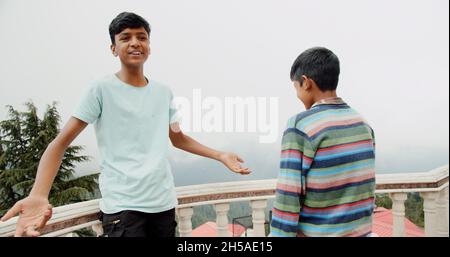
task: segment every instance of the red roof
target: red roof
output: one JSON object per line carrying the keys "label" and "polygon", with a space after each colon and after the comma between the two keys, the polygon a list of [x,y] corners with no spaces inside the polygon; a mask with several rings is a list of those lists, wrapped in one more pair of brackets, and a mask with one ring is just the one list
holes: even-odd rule
{"label": "red roof", "polygon": [[[386,209],[381,207],[377,207],[374,212],[372,232],[377,236],[382,237],[392,237],[393,219],[392,210]],[[405,219],[405,237],[424,237],[424,230],[416,225],[406,218]]]}
{"label": "red roof", "polygon": [[[386,209],[381,207],[377,207],[374,212],[373,219],[373,226],[372,231],[375,235],[373,236],[384,237],[392,237],[393,219],[392,210]],[[217,237],[217,226],[215,222],[207,222],[192,230],[192,237]],[[405,219],[405,231],[406,237],[424,237],[424,229],[419,227],[406,218]],[[235,224],[234,227],[234,237],[238,237],[242,235],[246,230],[243,226]],[[231,235],[233,232],[233,224],[228,224],[228,229]]]}
{"label": "red roof", "polygon": [[[217,237],[217,226],[215,222],[207,222],[203,224],[192,230],[192,236],[195,237]],[[233,224],[228,224],[228,230],[233,237],[239,237],[246,231],[245,227],[242,226],[237,224],[233,225]],[[234,236],[233,233],[233,227],[234,225]]]}

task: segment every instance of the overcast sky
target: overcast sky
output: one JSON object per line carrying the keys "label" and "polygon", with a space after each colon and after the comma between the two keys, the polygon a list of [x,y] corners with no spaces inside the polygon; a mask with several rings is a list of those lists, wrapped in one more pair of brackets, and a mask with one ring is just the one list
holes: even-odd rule
{"label": "overcast sky", "polygon": [[[118,71],[121,63],[110,54],[108,27],[111,20],[122,11],[136,12],[148,20],[152,27],[151,38],[152,53],[145,67],[145,75],[170,86],[176,96],[192,99],[194,88],[201,89],[203,95],[223,99],[227,97],[277,97],[279,102],[277,142],[267,144],[258,143],[258,133],[216,133],[197,132],[188,134],[214,148],[238,152],[255,173],[243,179],[229,173],[218,164],[177,150],[170,150],[177,185],[201,182],[208,176],[210,181],[274,178],[277,172],[281,134],[289,117],[305,109],[296,96],[288,75],[292,62],[304,50],[313,46],[324,46],[334,51],[341,61],[341,73],[338,92],[349,104],[363,114],[375,130],[377,141],[377,172],[401,172],[424,171],[448,163],[449,145],[449,4],[447,0],[303,1],[222,0],[154,1],[49,1],[0,0],[0,119],[6,119],[6,104],[23,110],[23,102],[31,99],[42,113],[51,101],[57,101],[62,120],[66,122],[90,81]],[[91,126],[73,143],[85,145],[84,154],[94,156],[93,162],[79,166],[80,173],[98,169],[98,154],[93,127]]]}

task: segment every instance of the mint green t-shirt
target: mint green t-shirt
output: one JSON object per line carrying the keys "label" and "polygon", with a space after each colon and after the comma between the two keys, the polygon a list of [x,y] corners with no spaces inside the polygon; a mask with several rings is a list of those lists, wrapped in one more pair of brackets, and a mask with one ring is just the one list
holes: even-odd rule
{"label": "mint green t-shirt", "polygon": [[171,90],[167,87],[151,79],[145,87],[137,87],[127,84],[119,79],[115,74],[93,82],[72,115],[72,116],[90,124],[94,124],[96,136],[101,159],[100,163],[101,171],[99,178],[99,185],[102,196],[100,203],[100,209],[105,213],[110,214],[125,210],[133,210],[150,213],[162,212],[173,208],[178,204],[170,165],[167,158],[169,141],[169,124],[179,122],[180,118],[176,111]]}

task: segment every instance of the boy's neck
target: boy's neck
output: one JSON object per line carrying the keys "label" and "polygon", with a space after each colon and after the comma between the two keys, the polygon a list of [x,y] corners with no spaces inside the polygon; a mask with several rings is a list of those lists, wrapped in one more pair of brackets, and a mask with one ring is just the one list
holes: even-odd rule
{"label": "boy's neck", "polygon": [[140,67],[135,69],[131,69],[127,67],[122,67],[122,69],[118,72],[116,74],[119,78],[119,79],[128,84],[133,86],[140,87],[147,86],[148,82],[143,73],[143,67]]}
{"label": "boy's neck", "polygon": [[314,95],[314,103],[318,102],[325,99],[331,98],[335,98],[337,97],[336,90],[332,91],[323,91],[325,92],[319,91],[315,97]]}

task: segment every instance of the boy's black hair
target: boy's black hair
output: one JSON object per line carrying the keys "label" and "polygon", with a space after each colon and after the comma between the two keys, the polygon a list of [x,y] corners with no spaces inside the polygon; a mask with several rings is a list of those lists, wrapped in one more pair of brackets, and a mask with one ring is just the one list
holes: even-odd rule
{"label": "boy's black hair", "polygon": [[296,59],[292,65],[290,75],[291,81],[296,81],[303,82],[301,76],[304,75],[315,82],[321,91],[332,91],[337,89],[340,70],[339,59],[333,52],[326,48],[322,47],[313,47],[302,52]]}
{"label": "boy's black hair", "polygon": [[119,33],[128,28],[139,28],[143,27],[147,32],[149,36],[151,31],[149,23],[143,18],[140,16],[134,13],[128,12],[122,12],[113,19],[109,26],[109,32],[112,44],[115,44],[115,35],[119,34]]}

